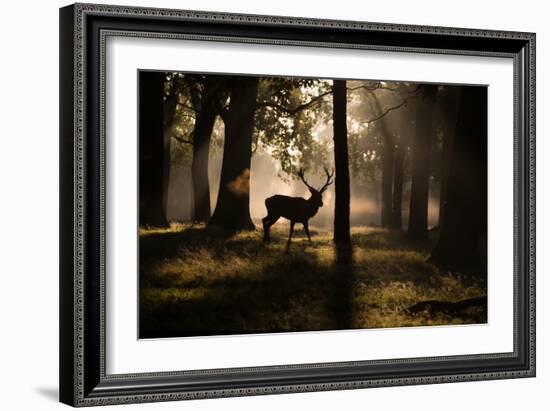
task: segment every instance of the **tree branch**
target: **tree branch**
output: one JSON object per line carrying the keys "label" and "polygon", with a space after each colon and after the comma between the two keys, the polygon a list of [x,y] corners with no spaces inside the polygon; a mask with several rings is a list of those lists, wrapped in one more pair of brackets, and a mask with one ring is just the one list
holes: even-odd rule
{"label": "tree branch", "polygon": [[353,91],[361,89],[365,90],[368,92],[373,92],[377,90],[384,90],[393,92],[397,92],[401,93],[402,92],[410,95],[418,92],[422,85],[423,84],[417,84],[415,88],[412,90],[408,90],[401,88],[393,88],[379,85],[380,83],[377,83],[378,85],[372,86],[363,85],[355,87],[349,87],[348,86],[347,91]]}
{"label": "tree branch", "polygon": [[416,95],[413,95],[406,98],[400,103],[398,105],[390,107],[377,116],[372,119],[364,121],[363,123],[366,124],[370,124],[377,121],[381,119],[391,112],[392,111],[396,110],[407,104],[409,100],[416,98]]}
{"label": "tree branch", "polygon": [[370,92],[378,90],[385,90],[395,92],[399,91],[399,89],[385,86],[376,86],[372,87],[363,85],[361,86],[353,87],[349,87],[348,86],[347,91],[353,91],[361,89],[363,89]]}
{"label": "tree branch", "polygon": [[198,110],[193,107],[183,103],[179,101],[178,100],[177,104],[186,109],[194,112],[196,113],[200,110]]}
{"label": "tree branch", "polygon": [[256,104],[256,107],[270,107],[286,113],[290,116],[294,116],[299,112],[306,109],[317,102],[321,100],[328,95],[332,93],[332,89],[317,96],[312,98],[309,102],[301,104],[293,108],[288,108],[276,103],[271,102],[267,101],[260,102]]}
{"label": "tree branch", "polygon": [[189,138],[191,138],[193,133],[191,133],[188,138],[188,139],[184,139],[180,137],[173,135],[172,134],[172,138],[173,138],[177,141],[184,144],[189,144],[193,145],[195,143],[191,140],[189,140]]}
{"label": "tree branch", "polygon": [[220,104],[220,106],[217,110],[218,113],[223,122],[226,123],[228,118],[228,110],[229,112],[228,106],[221,106]]}

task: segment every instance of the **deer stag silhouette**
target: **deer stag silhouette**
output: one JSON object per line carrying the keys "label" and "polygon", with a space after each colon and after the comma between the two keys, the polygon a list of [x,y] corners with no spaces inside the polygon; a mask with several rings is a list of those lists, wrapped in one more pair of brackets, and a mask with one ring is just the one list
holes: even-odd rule
{"label": "deer stag silhouette", "polygon": [[310,191],[311,197],[307,200],[300,197],[293,197],[282,195],[275,195],[266,199],[265,203],[268,213],[262,220],[264,232],[263,242],[270,242],[270,227],[282,216],[290,221],[290,231],[287,246],[290,245],[295,223],[302,223],[310,244],[311,241],[308,224],[309,219],[313,217],[323,205],[322,198],[322,194],[333,181],[334,170],[330,173],[325,166],[324,170],[327,177],[327,181],[321,188],[317,189],[313,188],[305,179],[304,174],[304,169],[300,169],[297,174]]}

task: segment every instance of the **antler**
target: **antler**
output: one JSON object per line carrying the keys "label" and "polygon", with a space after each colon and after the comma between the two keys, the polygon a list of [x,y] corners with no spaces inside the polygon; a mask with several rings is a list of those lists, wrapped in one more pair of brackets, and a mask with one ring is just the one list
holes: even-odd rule
{"label": "antler", "polygon": [[334,175],[334,168],[330,173],[325,165],[323,168],[327,176],[327,180],[326,182],[318,191],[322,193],[323,192],[325,191],[328,186],[332,184],[334,180],[331,181],[331,179]]}
{"label": "antler", "polygon": [[297,173],[297,174],[305,185],[311,190],[318,191],[310,185],[309,185],[305,179],[304,174],[304,169],[302,168],[300,168]]}

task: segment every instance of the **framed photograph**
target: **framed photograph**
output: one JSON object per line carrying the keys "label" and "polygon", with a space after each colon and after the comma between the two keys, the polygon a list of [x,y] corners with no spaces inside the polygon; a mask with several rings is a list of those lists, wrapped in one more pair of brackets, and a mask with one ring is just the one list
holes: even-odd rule
{"label": "framed photograph", "polygon": [[60,307],[60,401],[81,406],[528,377],[535,376],[535,34],[528,33],[81,4],[60,9],[60,202],[61,206]]}

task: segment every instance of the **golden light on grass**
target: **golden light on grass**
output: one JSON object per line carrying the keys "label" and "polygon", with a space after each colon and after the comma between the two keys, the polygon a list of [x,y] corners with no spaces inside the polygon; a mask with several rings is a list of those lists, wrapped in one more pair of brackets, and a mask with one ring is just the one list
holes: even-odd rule
{"label": "golden light on grass", "polygon": [[[460,276],[442,271],[426,261],[429,250],[410,244],[397,233],[378,228],[360,227],[352,229],[353,255],[349,265],[337,264],[337,252],[330,232],[315,230],[310,244],[301,229],[297,230],[290,249],[286,248],[287,226],[274,228],[271,245],[263,245],[261,230],[222,235],[196,225],[172,225],[168,230],[141,230],[143,258],[141,266],[141,326],[152,335],[166,329],[173,335],[190,335],[285,331],[325,330],[343,328],[375,328],[477,323],[486,321],[486,312],[474,312],[462,317],[453,317],[440,313],[422,313],[412,316],[406,310],[411,304],[426,300],[456,301],[486,294],[486,285],[474,276]],[[148,247],[163,247],[158,241],[167,236],[176,246],[160,258],[148,258]],[[343,323],[343,310],[350,318]]]}

